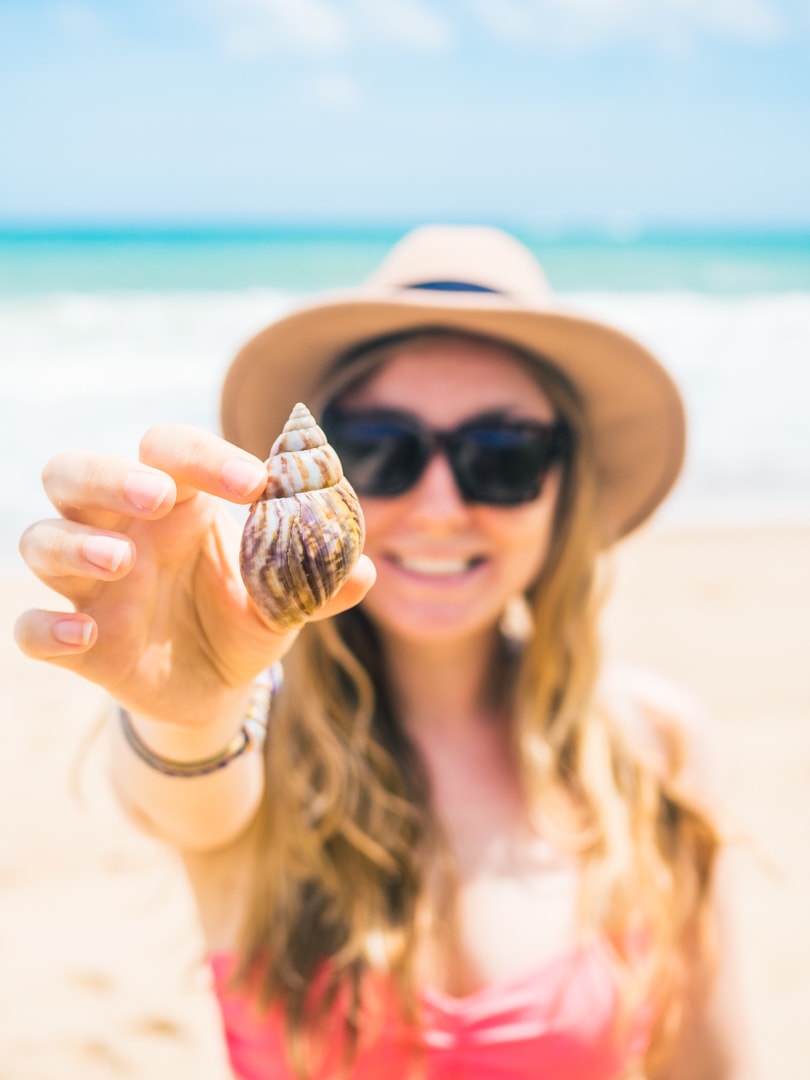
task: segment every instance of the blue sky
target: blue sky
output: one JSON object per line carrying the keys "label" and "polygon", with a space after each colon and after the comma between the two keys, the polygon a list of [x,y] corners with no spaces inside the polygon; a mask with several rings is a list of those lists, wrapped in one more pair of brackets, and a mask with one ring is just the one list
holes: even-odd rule
{"label": "blue sky", "polygon": [[597,225],[622,232],[640,225],[810,225],[810,0],[139,0],[0,1],[0,223],[219,221],[409,222],[422,219],[482,220],[566,228]]}

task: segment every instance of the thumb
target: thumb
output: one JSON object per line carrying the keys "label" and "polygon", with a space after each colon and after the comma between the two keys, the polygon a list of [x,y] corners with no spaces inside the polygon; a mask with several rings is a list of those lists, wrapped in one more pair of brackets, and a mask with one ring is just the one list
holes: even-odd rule
{"label": "thumb", "polygon": [[361,554],[355,566],[346,581],[337,593],[321,607],[317,611],[312,617],[313,621],[331,617],[356,605],[362,600],[376,581],[376,569],[372,560],[366,554]]}

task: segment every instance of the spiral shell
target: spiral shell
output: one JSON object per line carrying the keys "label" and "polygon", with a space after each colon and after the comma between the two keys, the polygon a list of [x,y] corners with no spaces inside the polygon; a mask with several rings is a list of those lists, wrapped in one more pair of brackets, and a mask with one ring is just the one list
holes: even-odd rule
{"label": "spiral shell", "polygon": [[300,625],[340,589],[361,553],[364,539],[364,522],[357,495],[344,476],[340,460],[306,406],[298,402],[271,450],[267,460],[268,484],[260,500],[253,504],[243,531],[240,553],[240,567],[245,586],[257,606],[273,624],[286,629]]}

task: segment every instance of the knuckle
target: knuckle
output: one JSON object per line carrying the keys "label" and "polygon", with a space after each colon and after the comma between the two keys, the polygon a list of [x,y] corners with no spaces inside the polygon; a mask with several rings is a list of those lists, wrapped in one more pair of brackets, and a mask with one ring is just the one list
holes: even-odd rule
{"label": "knuckle", "polygon": [[62,528],[55,522],[44,521],[32,524],[23,532],[18,545],[21,556],[30,568],[42,572],[57,572],[64,569],[67,542]]}
{"label": "knuckle", "polygon": [[36,612],[32,610],[22,613],[15,622],[13,630],[14,639],[17,645],[24,654],[28,655],[32,655],[34,651],[34,644],[35,636],[33,632],[33,624],[35,620]]}
{"label": "knuckle", "polygon": [[18,544],[18,549],[20,554],[25,562],[30,563],[36,543],[36,538],[39,527],[39,523],[35,523],[27,527],[21,535]]}
{"label": "knuckle", "polygon": [[85,492],[105,492],[110,484],[110,471],[108,459],[101,455],[88,455],[82,465],[81,486]]}
{"label": "knuckle", "polygon": [[91,493],[104,488],[109,482],[108,458],[103,455],[86,451],[68,450],[59,453],[49,460],[41,472],[43,485],[52,502],[60,508],[64,505],[80,505]]}
{"label": "knuckle", "polygon": [[147,462],[151,459],[156,457],[165,439],[166,425],[154,425],[149,427],[142,437],[139,446],[139,456],[141,461]]}
{"label": "knuckle", "polygon": [[19,544],[20,553],[30,567],[41,568],[51,560],[55,547],[53,531],[46,522],[38,522],[28,527],[21,536]]}
{"label": "knuckle", "polygon": [[68,452],[62,451],[49,459],[43,468],[41,474],[41,481],[43,486],[46,491],[52,490],[57,484],[64,470],[64,466],[68,457]]}
{"label": "knuckle", "polygon": [[139,446],[139,458],[141,462],[162,468],[168,463],[177,460],[183,460],[189,443],[191,439],[190,433],[193,429],[186,426],[177,424],[164,423],[154,425],[147,429],[141,439]]}
{"label": "knuckle", "polygon": [[215,453],[216,438],[202,429],[190,425],[174,424],[161,424],[149,428],[142,438],[139,447],[139,458],[141,462],[174,475],[195,476],[211,467],[212,454],[219,460]]}
{"label": "knuckle", "polygon": [[[184,445],[182,453],[182,460],[185,470],[192,475],[196,475],[202,471],[207,471],[212,465],[211,445],[207,437],[203,433],[195,432],[189,434]],[[218,463],[218,458],[214,457],[214,462]]]}
{"label": "knuckle", "polygon": [[60,529],[52,526],[41,530],[38,548],[40,560],[46,567],[60,568],[64,560],[65,542],[64,537]]}

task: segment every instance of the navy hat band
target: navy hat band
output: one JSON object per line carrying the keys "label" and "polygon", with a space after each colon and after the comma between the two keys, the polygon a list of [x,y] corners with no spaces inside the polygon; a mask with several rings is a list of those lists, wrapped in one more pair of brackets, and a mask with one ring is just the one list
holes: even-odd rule
{"label": "navy hat band", "polygon": [[498,294],[499,290],[469,282],[448,280],[440,280],[417,283],[407,286],[407,288],[428,290],[435,291],[448,291]]}

